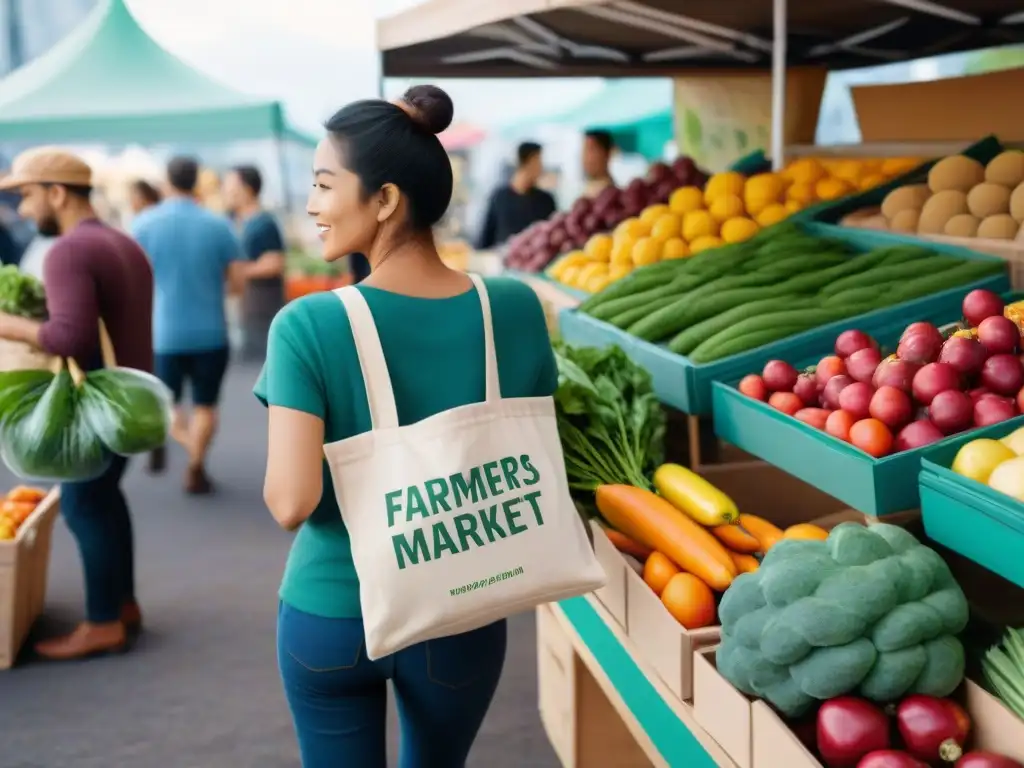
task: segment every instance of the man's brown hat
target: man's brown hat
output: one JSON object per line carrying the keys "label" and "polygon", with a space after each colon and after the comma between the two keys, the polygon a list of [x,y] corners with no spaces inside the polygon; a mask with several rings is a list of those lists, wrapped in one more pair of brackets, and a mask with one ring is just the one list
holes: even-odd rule
{"label": "man's brown hat", "polygon": [[57,147],[41,147],[25,151],[16,157],[12,165],[11,172],[0,180],[0,190],[16,189],[29,184],[59,184],[70,186],[90,187],[92,183],[92,172],[90,166],[76,155]]}

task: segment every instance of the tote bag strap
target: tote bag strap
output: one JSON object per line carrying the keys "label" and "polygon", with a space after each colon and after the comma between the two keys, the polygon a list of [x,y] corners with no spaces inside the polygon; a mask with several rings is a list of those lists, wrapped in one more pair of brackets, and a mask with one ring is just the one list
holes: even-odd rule
{"label": "tote bag strap", "polygon": [[470,272],[468,276],[476,288],[481,306],[484,333],[485,349],[486,402],[494,403],[501,399],[500,384],[495,347],[492,313],[487,290],[483,278]]}
{"label": "tote bag strap", "polygon": [[[371,418],[372,430],[395,428],[399,425],[393,389],[379,336],[370,309],[360,291],[354,286],[346,286],[333,291],[345,307],[352,331],[366,391]],[[495,348],[492,316],[489,298],[483,279],[476,274],[468,274],[479,296],[484,330],[486,399],[487,403],[495,403],[501,399],[499,376]]]}
{"label": "tote bag strap", "polygon": [[355,286],[345,286],[334,291],[344,306],[350,323],[366,391],[372,430],[397,428],[399,424],[394,394],[382,347],[372,315],[364,297]]}

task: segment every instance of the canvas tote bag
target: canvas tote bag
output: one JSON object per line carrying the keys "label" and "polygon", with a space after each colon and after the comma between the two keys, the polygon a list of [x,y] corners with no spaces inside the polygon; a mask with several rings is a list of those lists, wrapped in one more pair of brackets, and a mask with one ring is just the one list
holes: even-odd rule
{"label": "canvas tote bag", "polygon": [[358,576],[368,658],[377,659],[421,641],[472,630],[540,604],[590,592],[606,583],[605,572],[596,560],[582,522],[570,497],[552,397],[501,398],[490,305],[482,279],[471,276],[480,300],[485,332],[486,401],[453,409],[400,428],[390,377],[372,315],[361,293],[352,285],[334,291],[347,310],[363,375],[372,422],[372,431],[323,446],[343,519],[350,533],[353,562]]}

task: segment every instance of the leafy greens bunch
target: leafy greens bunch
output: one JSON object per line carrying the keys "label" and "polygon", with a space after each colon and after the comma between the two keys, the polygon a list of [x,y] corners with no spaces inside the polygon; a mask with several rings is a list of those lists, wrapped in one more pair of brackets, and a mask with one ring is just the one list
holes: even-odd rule
{"label": "leafy greens bunch", "polygon": [[46,315],[46,301],[44,289],[42,283],[34,277],[23,273],[14,265],[0,266],[0,312],[35,319],[43,319]]}
{"label": "leafy greens bunch", "polygon": [[654,394],[650,375],[630,360],[620,348],[573,347],[557,341],[554,345],[560,380],[555,395],[559,429],[570,487],[575,491],[590,494],[601,484],[627,484],[649,489],[651,485],[648,478],[663,460],[666,415]]}

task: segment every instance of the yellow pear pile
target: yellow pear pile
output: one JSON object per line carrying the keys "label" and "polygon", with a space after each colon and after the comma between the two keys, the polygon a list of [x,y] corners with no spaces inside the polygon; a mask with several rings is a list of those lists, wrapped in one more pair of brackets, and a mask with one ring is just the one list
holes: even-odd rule
{"label": "yellow pear pile", "polygon": [[966,155],[955,155],[943,159],[934,165],[929,173],[927,183],[904,186],[889,192],[882,204],[882,212],[890,230],[898,232],[968,238],[1004,240],[1024,239],[1024,151],[1006,150],[985,165]]}

